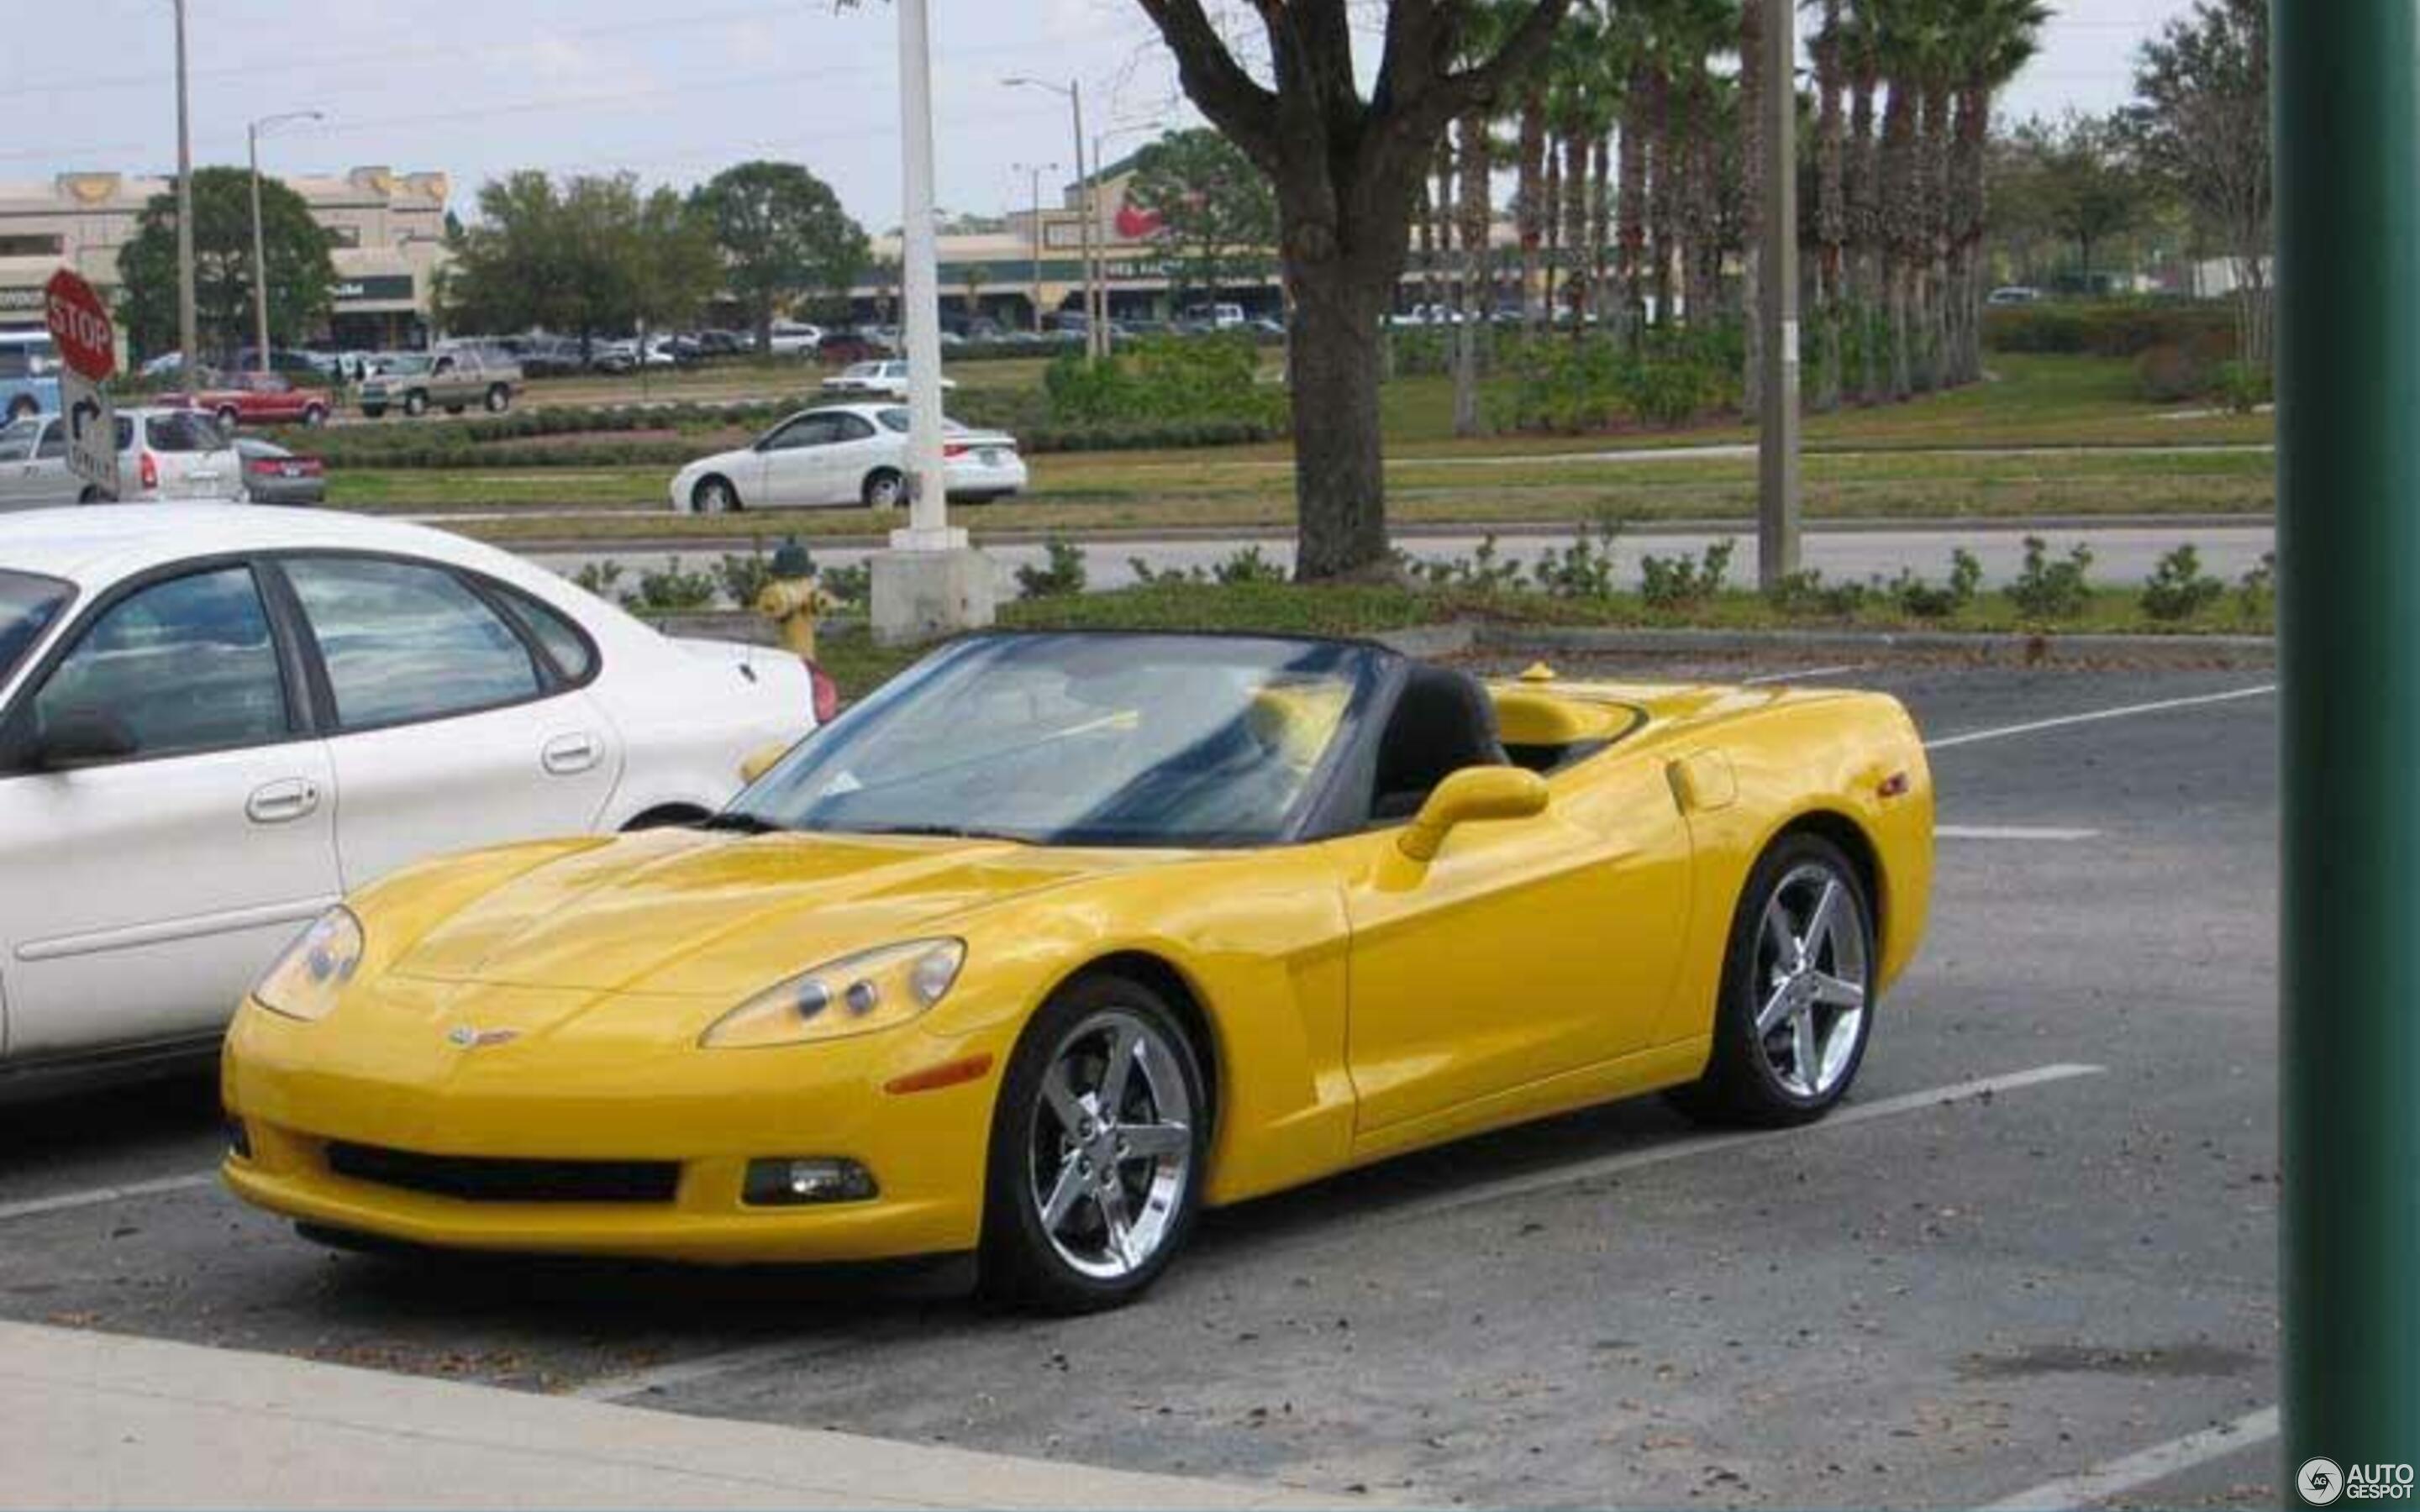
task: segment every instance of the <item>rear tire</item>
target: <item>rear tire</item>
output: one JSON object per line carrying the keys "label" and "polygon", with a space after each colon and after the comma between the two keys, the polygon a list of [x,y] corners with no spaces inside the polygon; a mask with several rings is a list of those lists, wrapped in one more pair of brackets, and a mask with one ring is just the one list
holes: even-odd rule
{"label": "rear tire", "polygon": [[1733,918],[1714,1017],[1713,1052],[1701,1080],[1671,1094],[1681,1110],[1705,1122],[1771,1128],[1803,1124],[1821,1118],[1848,1092],[1861,1065],[1872,1026],[1874,942],[1871,907],[1859,872],[1838,846],[1811,832],[1793,832],[1777,839],[1752,869]]}
{"label": "rear tire", "polygon": [[982,1288],[994,1299],[1056,1313],[1083,1313],[1122,1305],[1147,1290],[1181,1251],[1199,1214],[1209,1148],[1211,1107],[1196,1047],[1174,1011],[1156,989],[1122,976],[1104,974],[1078,979],[1061,989],[1028,1024],[1001,1082],[990,1132],[981,1261]]}
{"label": "rear tire", "polygon": [[382,404],[373,405],[365,404],[361,408],[361,411],[365,418],[374,420],[382,418],[386,411],[386,406]]}
{"label": "rear tire", "polygon": [[882,468],[870,472],[863,481],[861,490],[861,499],[865,507],[880,512],[895,508],[904,501],[906,489],[904,476],[895,469]]}
{"label": "rear tire", "polygon": [[324,425],[328,418],[328,412],[325,407],[314,404],[306,407],[302,412],[302,421],[304,426],[315,429]]}
{"label": "rear tire", "polygon": [[234,432],[240,424],[240,411],[234,406],[221,406],[214,413],[214,418],[222,429],[228,433]]}
{"label": "rear tire", "polygon": [[24,395],[21,395],[11,401],[8,409],[7,414],[8,421],[15,421],[39,413],[39,406],[32,397]]}

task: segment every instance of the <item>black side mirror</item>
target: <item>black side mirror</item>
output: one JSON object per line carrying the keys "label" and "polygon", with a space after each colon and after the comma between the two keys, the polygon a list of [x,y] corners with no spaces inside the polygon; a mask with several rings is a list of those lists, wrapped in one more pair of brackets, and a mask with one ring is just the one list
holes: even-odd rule
{"label": "black side mirror", "polygon": [[75,707],[44,720],[32,748],[33,764],[41,770],[58,771],[120,760],[136,754],[141,747],[132,730],[116,716],[94,707]]}

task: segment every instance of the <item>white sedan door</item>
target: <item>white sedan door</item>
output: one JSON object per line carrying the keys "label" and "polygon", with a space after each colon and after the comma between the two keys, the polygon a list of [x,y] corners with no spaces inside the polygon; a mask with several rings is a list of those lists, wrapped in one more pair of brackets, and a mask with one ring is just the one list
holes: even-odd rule
{"label": "white sedan door", "polygon": [[787,507],[825,504],[853,499],[853,493],[835,498],[830,450],[838,436],[835,411],[818,411],[798,416],[768,437],[763,445],[765,471],[762,503],[771,506]]}
{"label": "white sedan door", "polygon": [[300,553],[278,561],[311,628],[331,704],[329,746],[339,799],[336,837],[344,882],[349,890],[412,861],[452,850],[593,829],[618,782],[623,753],[620,736],[576,684],[588,670],[567,668],[541,646],[517,591],[435,563],[387,557]]}
{"label": "white sedan door", "polygon": [[[75,634],[64,656],[20,693],[0,732],[0,943],[8,1059],[201,1038],[221,1028],[254,980],[306,920],[339,897],[328,749],[304,730],[252,568],[235,563],[153,581],[116,600]],[[95,717],[132,749],[105,753],[89,739]],[[80,752],[66,748],[80,718],[87,734]]]}

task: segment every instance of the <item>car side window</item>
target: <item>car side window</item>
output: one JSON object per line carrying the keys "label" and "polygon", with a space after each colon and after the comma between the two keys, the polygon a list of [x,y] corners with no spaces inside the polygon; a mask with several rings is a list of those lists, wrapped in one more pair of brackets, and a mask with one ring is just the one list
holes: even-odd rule
{"label": "car side window", "polygon": [[875,435],[875,426],[861,416],[852,413],[845,413],[832,416],[832,439],[841,441],[861,440]]}
{"label": "car side window", "polygon": [[38,440],[47,424],[38,418],[26,417],[0,427],[0,463],[23,462],[32,459]]}
{"label": "car side window", "polygon": [[98,712],[116,717],[134,738],[138,758],[279,741],[291,730],[285,687],[268,616],[250,568],[238,565],[177,578],[140,589],[102,611],[47,677],[31,704],[38,731],[72,713]]}
{"label": "car side window", "polygon": [[769,450],[793,450],[828,444],[834,439],[828,415],[817,414],[801,417],[776,433]]}
{"label": "car side window", "polygon": [[490,584],[490,590],[504,598],[529,634],[538,641],[565,679],[575,684],[585,681],[595,669],[597,657],[591,642],[565,614],[528,593],[500,584]]}
{"label": "car side window", "polygon": [[543,690],[537,665],[520,636],[464,582],[442,567],[381,559],[300,557],[281,563],[318,640],[341,728],[361,729],[457,715],[531,699]]}
{"label": "car side window", "polygon": [[45,426],[34,454],[36,460],[65,460],[69,450],[69,437],[66,425],[53,421]]}

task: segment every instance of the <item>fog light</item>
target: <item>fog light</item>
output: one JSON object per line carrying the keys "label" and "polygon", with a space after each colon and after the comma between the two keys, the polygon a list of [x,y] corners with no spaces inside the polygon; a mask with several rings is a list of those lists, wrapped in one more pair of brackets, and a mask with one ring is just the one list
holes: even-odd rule
{"label": "fog light", "polygon": [[747,1168],[742,1199],[749,1205],[789,1206],[862,1200],[875,1196],[877,1189],[869,1172],[856,1161],[839,1158],[779,1158],[752,1160]]}
{"label": "fog light", "polygon": [[230,1117],[225,1120],[226,1144],[230,1153],[239,1159],[250,1160],[254,1155],[246,1125],[241,1119]]}

